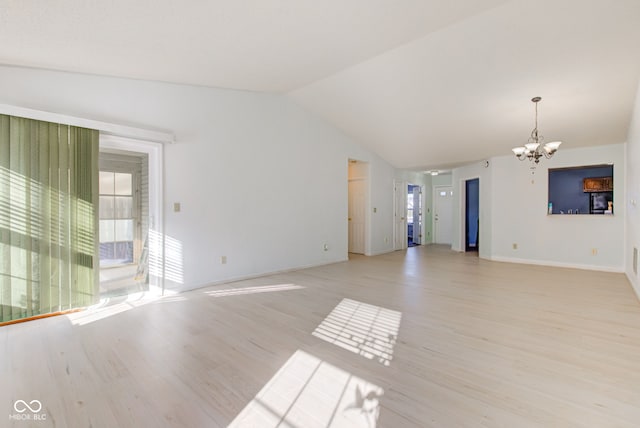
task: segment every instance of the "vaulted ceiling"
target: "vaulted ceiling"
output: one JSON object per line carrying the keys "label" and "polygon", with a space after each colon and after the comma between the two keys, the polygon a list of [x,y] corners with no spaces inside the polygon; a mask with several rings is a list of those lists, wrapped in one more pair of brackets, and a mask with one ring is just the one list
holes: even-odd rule
{"label": "vaulted ceiling", "polygon": [[11,0],[0,3],[0,63],[87,73],[245,90],[281,93],[328,121],[399,168],[423,169],[456,165],[510,152],[511,147],[525,143],[533,125],[533,96],[541,96],[539,128],[548,140],[563,140],[563,148],[624,142],[640,73],[640,0],[342,0],[268,0],[224,1],[134,0],[42,2],[35,0]]}

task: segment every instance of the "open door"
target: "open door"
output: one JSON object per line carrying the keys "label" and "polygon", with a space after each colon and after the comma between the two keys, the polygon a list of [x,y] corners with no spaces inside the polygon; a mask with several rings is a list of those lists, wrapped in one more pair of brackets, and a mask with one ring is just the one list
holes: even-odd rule
{"label": "open door", "polygon": [[348,252],[356,254],[366,254],[367,226],[366,228],[367,220],[366,215],[369,166],[367,162],[353,160],[349,160],[348,169]]}
{"label": "open door", "polygon": [[348,231],[349,235],[348,240],[348,252],[358,254],[365,254],[365,246],[364,242],[365,236],[365,180],[360,177],[355,179],[349,179],[349,185],[348,190],[349,194],[348,215]]}
{"label": "open door", "polygon": [[408,186],[407,199],[407,239],[408,246],[410,247],[422,244],[422,190],[421,186],[409,184]]}
{"label": "open door", "polygon": [[407,212],[407,194],[408,182],[396,182],[394,184],[394,250],[403,250],[407,248],[407,218],[406,220]]}

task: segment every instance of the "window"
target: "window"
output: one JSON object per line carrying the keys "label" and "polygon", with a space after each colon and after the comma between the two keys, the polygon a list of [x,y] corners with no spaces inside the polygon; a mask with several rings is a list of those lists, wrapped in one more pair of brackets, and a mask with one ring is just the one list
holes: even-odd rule
{"label": "window", "polygon": [[99,175],[99,217],[100,257],[101,266],[111,266],[134,263],[134,243],[137,212],[134,202],[134,175],[131,173],[100,170]]}
{"label": "window", "polygon": [[407,220],[409,224],[413,224],[414,215],[413,210],[414,212],[414,194],[410,191],[407,196]]}

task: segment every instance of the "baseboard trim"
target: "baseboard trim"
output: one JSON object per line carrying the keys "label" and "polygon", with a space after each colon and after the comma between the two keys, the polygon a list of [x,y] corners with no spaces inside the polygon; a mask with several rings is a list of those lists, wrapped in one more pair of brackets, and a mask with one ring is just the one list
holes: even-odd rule
{"label": "baseboard trim", "polygon": [[498,256],[492,256],[487,259],[492,261],[536,265],[556,267],[577,269],[608,272],[615,273],[625,273],[624,267],[616,267],[592,265],[577,264],[545,260],[525,259],[514,258]]}
{"label": "baseboard trim", "polygon": [[400,251],[401,250],[387,249],[385,250],[367,253],[365,253],[365,256],[375,256],[392,253],[392,252],[396,251]]}
{"label": "baseboard trim", "polygon": [[237,276],[226,278],[189,287],[183,287],[175,289],[169,289],[168,291],[180,293],[183,292],[195,290],[211,286],[221,285],[241,281],[279,274],[292,272],[300,270],[328,265],[348,261],[348,258],[334,260],[288,268],[276,270]]}

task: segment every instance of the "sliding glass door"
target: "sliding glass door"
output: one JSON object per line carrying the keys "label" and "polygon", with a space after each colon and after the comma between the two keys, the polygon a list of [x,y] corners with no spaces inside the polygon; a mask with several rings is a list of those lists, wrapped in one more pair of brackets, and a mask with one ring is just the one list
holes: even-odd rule
{"label": "sliding glass door", "polygon": [[98,131],[0,114],[0,322],[4,322],[93,304],[97,297],[97,280],[98,150]]}

